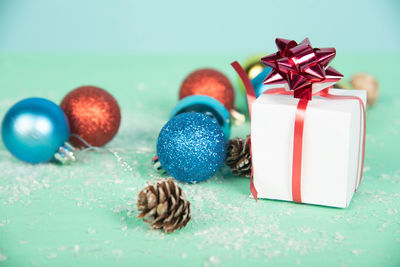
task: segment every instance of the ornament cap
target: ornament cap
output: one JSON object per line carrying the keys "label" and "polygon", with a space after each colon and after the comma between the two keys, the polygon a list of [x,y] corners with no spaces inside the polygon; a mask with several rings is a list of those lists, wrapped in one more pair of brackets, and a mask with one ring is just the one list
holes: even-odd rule
{"label": "ornament cap", "polygon": [[76,150],[69,142],[65,142],[62,146],[61,145],[56,153],[55,152],[54,159],[57,161],[62,164],[66,164],[71,162],[75,162],[76,160],[75,152]]}

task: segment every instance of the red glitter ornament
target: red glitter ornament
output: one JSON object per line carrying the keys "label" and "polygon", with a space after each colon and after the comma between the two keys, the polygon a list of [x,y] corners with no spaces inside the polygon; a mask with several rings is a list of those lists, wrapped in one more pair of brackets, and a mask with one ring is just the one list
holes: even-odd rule
{"label": "red glitter ornament", "polygon": [[[65,96],[60,105],[64,111],[69,121],[71,129],[71,134],[77,134],[90,144],[90,145],[99,147],[104,145],[112,139],[116,134],[120,125],[121,115],[119,105],[113,96],[106,91],[100,88],[92,86],[83,86],[75,89]],[[75,137],[71,137],[70,140],[74,145],[81,147],[85,145]]]}
{"label": "red glitter ornament", "polygon": [[200,69],[193,72],[188,75],[183,82],[180,88],[179,99],[192,95],[206,95],[214,98],[218,100],[226,107],[228,111],[232,110],[234,106],[234,100],[235,96],[233,87],[231,83],[227,77],[222,73],[218,71],[213,69]]}

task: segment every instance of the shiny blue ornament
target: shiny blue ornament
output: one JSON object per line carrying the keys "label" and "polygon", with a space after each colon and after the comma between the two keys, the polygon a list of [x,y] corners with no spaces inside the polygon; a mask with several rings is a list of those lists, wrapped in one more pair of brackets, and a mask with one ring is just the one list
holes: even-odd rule
{"label": "shiny blue ornament", "polygon": [[60,107],[54,103],[46,99],[40,98],[27,98],[17,103],[9,109],[4,118],[2,124],[2,138],[5,145],[10,152],[17,158],[23,161],[31,163],[39,163],[49,161],[55,156],[62,159],[66,154],[71,153],[69,145],[63,144],[69,139],[69,125],[66,116]]}
{"label": "shiny blue ornament", "polygon": [[207,179],[214,175],[221,167],[225,161],[227,141],[223,132],[219,126],[217,120],[201,113],[190,112],[180,114],[172,118],[162,129],[159,135],[157,145],[157,153],[159,161],[166,172],[173,177],[180,181],[192,183],[202,181]]}

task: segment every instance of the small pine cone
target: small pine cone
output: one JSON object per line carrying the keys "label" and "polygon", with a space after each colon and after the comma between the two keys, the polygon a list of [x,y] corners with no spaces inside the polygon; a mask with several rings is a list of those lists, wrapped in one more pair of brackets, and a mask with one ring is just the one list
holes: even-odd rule
{"label": "small pine cone", "polygon": [[248,141],[250,137],[249,135],[245,138],[235,138],[228,141],[227,148],[227,152],[226,163],[230,168],[233,174],[238,176],[242,176],[251,177],[251,162],[250,145]]}
{"label": "small pine cone", "polygon": [[141,213],[137,218],[143,218],[144,221],[150,224],[152,229],[163,229],[166,233],[170,233],[185,226],[191,220],[190,209],[190,202],[186,200],[186,196],[180,187],[176,185],[172,179],[162,179],[153,184],[148,186],[138,193],[137,208]]}

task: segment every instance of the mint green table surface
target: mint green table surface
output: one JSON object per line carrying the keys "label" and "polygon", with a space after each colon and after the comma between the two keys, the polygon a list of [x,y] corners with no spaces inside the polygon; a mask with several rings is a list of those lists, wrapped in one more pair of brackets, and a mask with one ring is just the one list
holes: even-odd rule
{"label": "mint green table surface", "polygon": [[[181,184],[192,205],[192,219],[187,227],[171,234],[150,230],[147,224],[135,218],[139,214],[135,209],[137,192],[149,181],[159,178],[150,163],[155,153],[155,145],[159,130],[167,120],[169,112],[177,102],[177,91],[185,75],[198,67],[214,67],[226,73],[236,85],[236,76],[229,64],[233,59],[244,60],[247,55],[94,55],[0,54],[0,118],[9,107],[20,99],[33,96],[45,97],[59,103],[65,94],[77,86],[90,84],[105,88],[115,96],[121,106],[122,122],[118,135],[106,147],[117,152],[134,169],[130,171],[123,168],[111,154],[94,152],[85,154],[76,163],[66,166],[51,164],[29,165],[14,159],[0,143],[0,266],[270,266],[302,265],[307,266],[400,266],[400,161],[398,155],[400,148],[400,117],[399,54],[389,54],[338,55],[333,65],[348,78],[355,72],[365,70],[377,76],[381,86],[381,97],[375,107],[367,111],[367,146],[363,181],[348,209],[340,209],[265,200],[256,202],[249,198],[249,180],[241,177],[233,177],[226,166],[214,177],[206,182],[194,185]],[[232,129],[232,136],[245,136],[251,127],[247,124]],[[237,106],[244,107],[243,97],[237,93]]]}

